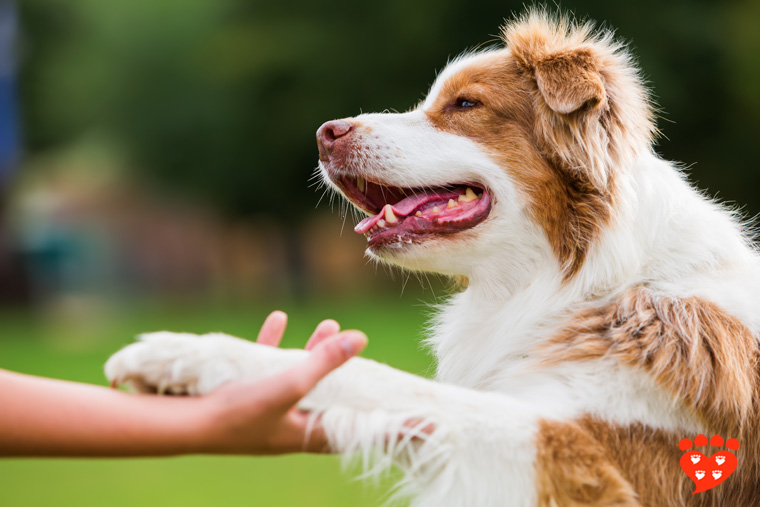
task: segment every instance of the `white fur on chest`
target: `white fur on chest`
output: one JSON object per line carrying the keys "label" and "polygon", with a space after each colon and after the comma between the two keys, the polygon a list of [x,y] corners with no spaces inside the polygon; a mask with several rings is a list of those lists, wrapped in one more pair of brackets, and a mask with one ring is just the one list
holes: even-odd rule
{"label": "white fur on chest", "polygon": [[[656,428],[679,432],[704,430],[692,415],[678,406],[646,372],[625,366],[610,360],[563,363],[550,367],[540,366],[534,353],[538,344],[555,332],[563,314],[547,317],[538,310],[530,312],[530,303],[507,305],[499,309],[483,305],[473,306],[466,295],[461,295],[439,316],[436,323],[437,338],[429,340],[438,358],[437,380],[479,390],[497,392],[533,406],[541,418],[566,421],[589,413],[620,425],[640,423]],[[519,317],[509,321],[511,311]]]}

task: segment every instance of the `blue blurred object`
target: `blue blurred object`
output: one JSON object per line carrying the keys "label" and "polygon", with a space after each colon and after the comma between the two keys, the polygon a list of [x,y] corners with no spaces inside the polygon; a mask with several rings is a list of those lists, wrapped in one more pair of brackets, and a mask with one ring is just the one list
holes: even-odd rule
{"label": "blue blurred object", "polygon": [[3,188],[17,165],[20,154],[20,146],[16,86],[16,43],[18,31],[18,19],[15,4],[12,0],[0,0],[0,188]]}

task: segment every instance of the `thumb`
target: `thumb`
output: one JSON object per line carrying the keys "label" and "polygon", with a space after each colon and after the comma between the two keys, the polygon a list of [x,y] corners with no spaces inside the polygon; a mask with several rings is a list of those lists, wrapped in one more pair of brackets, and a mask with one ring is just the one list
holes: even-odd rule
{"label": "thumb", "polygon": [[319,343],[310,353],[309,357],[300,363],[277,375],[272,382],[273,387],[269,392],[272,404],[287,410],[297,403],[312,390],[321,379],[363,350],[367,343],[367,338],[361,331],[344,331]]}

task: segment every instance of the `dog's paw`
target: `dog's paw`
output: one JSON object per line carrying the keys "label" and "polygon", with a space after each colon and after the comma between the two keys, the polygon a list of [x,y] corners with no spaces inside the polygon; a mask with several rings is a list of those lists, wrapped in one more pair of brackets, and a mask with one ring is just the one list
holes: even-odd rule
{"label": "dog's paw", "polygon": [[696,471],[695,472],[695,476],[697,480],[699,480],[703,479],[705,475],[705,471],[703,470],[698,470]]}
{"label": "dog's paw", "polygon": [[142,335],[136,343],[129,345],[113,355],[105,364],[105,374],[113,386],[124,385],[141,392],[197,395],[208,393],[223,383],[243,376],[241,355],[248,346],[256,346],[249,342],[221,334],[199,335],[183,333],[158,332]]}

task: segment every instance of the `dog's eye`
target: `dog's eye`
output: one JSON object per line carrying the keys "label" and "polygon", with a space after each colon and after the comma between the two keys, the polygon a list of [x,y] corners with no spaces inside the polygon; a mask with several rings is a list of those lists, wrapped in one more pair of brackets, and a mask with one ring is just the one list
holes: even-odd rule
{"label": "dog's eye", "polygon": [[455,105],[457,109],[470,109],[478,106],[480,104],[476,101],[461,97],[455,101]]}

